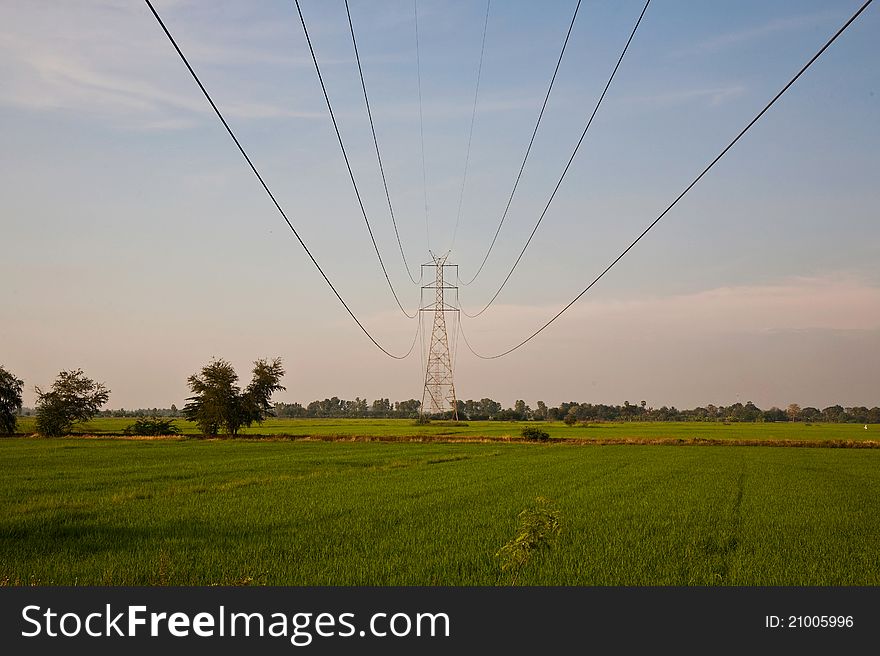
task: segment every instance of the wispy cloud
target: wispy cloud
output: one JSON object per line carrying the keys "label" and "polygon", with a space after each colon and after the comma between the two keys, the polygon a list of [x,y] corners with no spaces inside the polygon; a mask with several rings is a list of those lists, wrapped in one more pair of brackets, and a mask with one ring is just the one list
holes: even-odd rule
{"label": "wispy cloud", "polygon": [[[0,8],[0,71],[5,82],[0,88],[0,103],[37,111],[63,110],[114,122],[120,127],[153,130],[175,130],[192,126],[212,110],[183,75],[168,74],[180,65],[159,39],[149,38],[143,16],[119,5],[91,1],[70,15],[53,17],[38,3]],[[233,77],[225,76],[223,111],[229,116],[242,119],[301,118],[320,118],[323,113],[252,99]],[[273,63],[295,67],[306,61],[231,44],[222,48],[196,43],[187,48],[202,65],[222,63]]]}
{"label": "wispy cloud", "polygon": [[[522,372],[539,381],[535,399],[602,401],[645,398],[655,405],[667,404],[686,405],[752,400],[762,407],[796,402],[821,407],[836,402],[877,405],[880,334],[880,287],[846,274],[794,278],[763,284],[720,287],[692,293],[626,300],[583,299],[539,337],[509,357],[487,362],[475,359],[459,336],[456,386],[463,398],[486,395],[503,399],[528,398]],[[559,305],[497,305],[480,319],[464,321],[467,341],[479,354],[493,355],[518,343],[558,311]]]}
{"label": "wispy cloud", "polygon": [[[620,301],[584,301],[573,307],[557,323],[556,334],[561,336],[581,333],[587,325],[590,331],[619,334],[649,330],[669,334],[701,336],[724,333],[758,333],[811,330],[880,330],[880,287],[873,286],[859,278],[844,274],[817,277],[796,277],[765,285],[719,287],[690,294]],[[501,333],[522,338],[526,325],[537,327],[558,311],[558,307],[495,305],[494,315],[487,314],[483,324],[475,324],[471,332]]]}
{"label": "wispy cloud", "polygon": [[[477,106],[477,115],[492,114],[512,111],[525,110],[537,110],[540,106],[540,98],[527,94],[521,95],[488,95],[480,100]],[[423,114],[426,119],[435,120],[457,119],[463,117],[469,117],[473,109],[473,99],[463,95],[461,100],[445,98],[441,100],[426,99],[423,108]],[[376,112],[384,117],[403,118],[417,118],[419,113],[419,106],[417,101],[409,100],[404,102],[388,103],[376,103]]]}
{"label": "wispy cloud", "polygon": [[746,44],[783,33],[798,31],[826,23],[830,16],[829,12],[821,12],[796,16],[774,19],[761,24],[742,29],[715,35],[686,48],[676,51],[674,56],[682,56],[715,52]]}
{"label": "wispy cloud", "polygon": [[743,84],[731,84],[731,85],[692,89],[672,90],[638,96],[633,96],[623,99],[624,102],[653,107],[662,108],[672,107],[680,105],[697,103],[712,107],[718,107],[741,96],[746,93],[747,89]]}

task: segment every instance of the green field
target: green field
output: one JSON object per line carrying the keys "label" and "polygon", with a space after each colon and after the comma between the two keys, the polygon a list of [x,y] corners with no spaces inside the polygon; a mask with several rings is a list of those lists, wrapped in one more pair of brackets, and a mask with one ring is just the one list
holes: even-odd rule
{"label": "green field", "polygon": [[[495,552],[514,535],[518,513],[541,496],[551,499],[561,514],[561,532],[554,547],[525,566],[516,582],[530,585],[880,585],[880,449],[831,449],[762,447],[582,446],[567,444],[324,442],[319,441],[46,439],[0,439],[0,583],[33,584],[507,585],[511,575],[502,573]],[[846,431],[853,427],[825,425],[815,432]],[[720,431],[754,428],[715,426]]]}
{"label": "green field", "polygon": [[[431,436],[452,438],[473,437],[519,437],[523,428],[529,426],[540,427],[554,438],[569,438],[602,440],[621,439],[708,439],[731,440],[798,440],[839,441],[880,439],[880,425],[870,425],[868,431],[860,424],[815,423],[811,424],[789,422],[783,423],[657,422],[603,422],[567,426],[561,422],[518,422],[498,421],[448,422],[436,422],[426,425],[417,425],[413,420],[393,419],[268,419],[265,423],[241,430],[242,435],[341,436]],[[134,418],[102,418],[74,426],[74,434],[118,434],[135,422]],[[174,422],[183,435],[198,435],[199,431],[194,423],[179,419]],[[27,434],[35,432],[34,417],[21,417],[18,423],[18,432]]]}

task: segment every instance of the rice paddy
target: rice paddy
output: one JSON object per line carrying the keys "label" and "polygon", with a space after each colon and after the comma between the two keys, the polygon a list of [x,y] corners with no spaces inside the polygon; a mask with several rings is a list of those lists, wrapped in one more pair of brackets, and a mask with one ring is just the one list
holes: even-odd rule
{"label": "rice paddy", "polygon": [[[586,446],[557,441],[551,444],[370,442],[293,440],[122,440],[110,438],[18,438],[0,440],[0,583],[11,585],[548,585],[880,585],[880,449],[631,446]],[[515,535],[518,514],[541,496],[559,510],[561,532],[550,548],[536,553],[514,578],[502,571],[496,552]],[[817,426],[823,434],[852,427]],[[714,425],[723,435],[728,426]]]}

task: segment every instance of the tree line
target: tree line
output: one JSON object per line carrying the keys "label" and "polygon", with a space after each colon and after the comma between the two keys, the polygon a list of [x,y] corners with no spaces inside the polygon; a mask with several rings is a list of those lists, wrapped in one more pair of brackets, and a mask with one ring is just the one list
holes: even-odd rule
{"label": "tree line", "polygon": [[626,402],[622,405],[563,403],[557,408],[549,409],[547,418],[551,420],[561,419],[567,423],[574,423],[581,421],[666,421],[781,422],[786,421],[803,422],[854,423],[880,423],[880,407],[848,406],[833,405],[820,409],[810,406],[802,408],[797,404],[790,404],[784,409],[774,406],[763,410],[750,401],[743,404],[738,402],[728,406],[716,406],[710,403],[704,407],[680,410],[672,406],[650,407],[643,401],[637,405]]}
{"label": "tree line", "polygon": [[[110,391],[105,385],[88,378],[81,369],[62,371],[49,389],[36,388],[37,402],[35,409],[37,433],[48,436],[67,435],[75,423],[86,421],[98,415],[139,417],[139,421],[128,428],[135,432],[168,430],[173,424],[168,419],[181,417],[196,423],[204,435],[237,434],[239,430],[270,417],[291,418],[350,418],[421,419],[421,402],[416,399],[391,402],[389,398],[345,400],[335,396],[306,404],[270,402],[274,392],[286,389],[279,383],[285,372],[280,358],[255,360],[250,383],[242,388],[238,383],[238,376],[231,364],[224,359],[214,359],[186,381],[192,393],[181,411],[173,404],[170,409],[100,410],[109,401]],[[552,407],[540,400],[533,409],[521,399],[507,408],[495,400],[484,398],[479,400],[456,401],[458,419],[468,421],[563,421],[569,425],[586,422],[615,421],[679,421],[880,423],[880,407],[830,405],[824,408],[791,404],[784,408],[761,409],[751,401],[724,406],[709,405],[680,410],[673,406],[652,407],[645,400],[635,405],[626,400],[622,405],[564,402]],[[13,434],[22,408],[23,381],[0,365],[0,434]],[[428,415],[426,419],[452,419],[452,411]]]}
{"label": "tree line", "polygon": [[[738,402],[728,406],[710,404],[706,406],[680,410],[673,406],[651,407],[645,401],[635,404],[625,401],[622,405],[564,402],[549,408],[544,401],[538,401],[534,410],[522,400],[517,400],[512,407],[504,408],[502,404],[489,398],[478,400],[457,401],[457,416],[464,421],[488,420],[493,421],[562,421],[569,423],[596,421],[695,421],[768,422],[785,421],[851,423],[880,423],[880,407],[869,408],[862,406],[846,407],[835,405],[820,409],[809,406],[802,408],[797,404],[792,404],[783,409],[774,406],[763,411],[750,401],[744,404]],[[365,399],[346,400],[335,397],[314,401],[304,406],[299,403],[275,403],[274,407],[277,417],[294,418],[415,418],[419,417],[420,403],[417,399],[393,402],[386,398],[374,400],[370,403]],[[433,419],[451,419],[451,412],[429,415]]]}

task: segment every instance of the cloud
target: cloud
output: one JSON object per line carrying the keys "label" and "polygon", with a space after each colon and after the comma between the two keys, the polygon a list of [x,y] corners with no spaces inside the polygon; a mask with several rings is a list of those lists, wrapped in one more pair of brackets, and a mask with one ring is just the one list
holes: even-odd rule
{"label": "cloud", "polygon": [[[542,398],[554,403],[564,400],[599,402],[646,399],[654,405],[673,404],[689,408],[699,404],[754,400],[761,408],[793,402],[820,407],[834,403],[876,405],[878,400],[877,368],[880,362],[880,289],[852,276],[842,275],[792,278],[764,285],[718,287],[690,294],[616,301],[585,300],[572,308],[534,340],[508,357],[487,361],[474,358],[459,338],[456,387],[463,398],[493,397],[508,403],[517,398]],[[464,329],[473,349],[483,355],[494,355],[518,343],[556,313],[557,306],[496,306],[479,320],[465,320]]]}
{"label": "cloud", "polygon": [[831,15],[827,12],[821,12],[796,16],[773,19],[762,24],[739,30],[732,31],[716,35],[691,46],[674,52],[674,56],[687,56],[717,52],[783,33],[797,31],[813,27],[828,21]]}
{"label": "cloud", "polygon": [[746,91],[746,87],[740,83],[725,86],[679,90],[626,98],[622,101],[643,106],[648,105],[654,107],[672,107],[692,103],[704,103],[709,106],[714,107],[720,106],[743,95]]}
{"label": "cloud", "polygon": [[[193,126],[198,117],[212,113],[210,107],[185,73],[170,45],[154,34],[155,26],[146,21],[152,18],[129,7],[103,2],[87,2],[74,12],[64,9],[48,10],[39,3],[4,6],[0,12],[0,71],[5,81],[0,90],[0,103],[36,111],[69,111],[110,121],[123,127],[153,130],[174,130]],[[277,104],[252,100],[235,78],[225,75],[222,89],[226,98],[222,108],[226,116],[244,119],[299,118],[324,118],[320,111],[303,111]],[[293,57],[278,56],[269,51],[252,50],[231,43],[218,48],[193,42],[183,46],[201,66],[228,62],[264,64],[270,62],[293,66],[305,63]]]}
{"label": "cloud", "polygon": [[[492,96],[488,95],[480,99],[477,106],[477,115],[492,114],[522,110],[537,110],[540,106],[541,98],[527,94],[508,96]],[[464,94],[460,102],[446,98],[438,99],[426,98],[423,107],[423,115],[426,120],[447,120],[470,116],[473,109],[473,98]],[[418,100],[394,103],[376,103],[376,113],[386,118],[418,118],[419,114]]]}
{"label": "cloud", "polygon": [[[572,307],[536,340],[566,340],[585,335],[621,335],[694,337],[719,336],[733,334],[767,334],[791,331],[868,331],[880,329],[880,289],[852,276],[836,274],[822,277],[798,277],[767,285],[720,287],[691,294],[620,301],[584,301]],[[558,306],[497,305],[480,320],[466,320],[465,327],[475,348],[482,353],[500,351],[525,338],[559,310]],[[489,334],[493,336],[492,344],[498,346],[487,346]]]}

